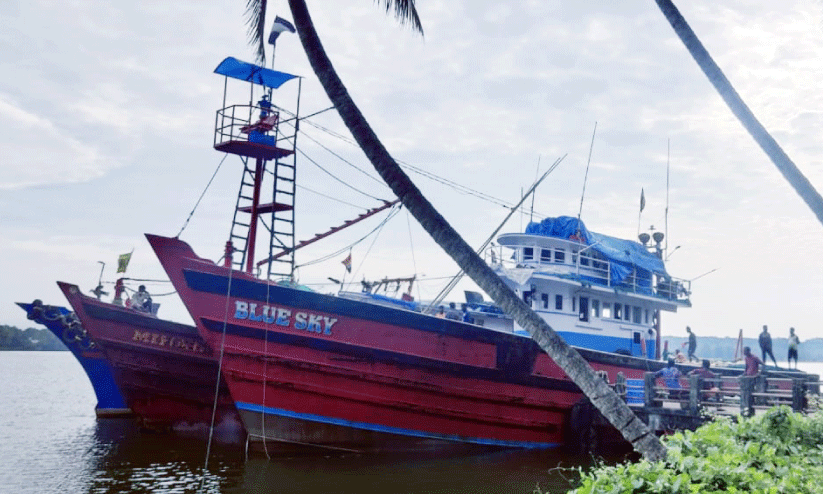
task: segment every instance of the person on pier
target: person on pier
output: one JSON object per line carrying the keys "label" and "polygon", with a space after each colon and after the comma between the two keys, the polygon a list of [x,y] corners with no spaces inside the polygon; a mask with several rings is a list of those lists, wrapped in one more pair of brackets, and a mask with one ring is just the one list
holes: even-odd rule
{"label": "person on pier", "polygon": [[669,398],[678,400],[683,398],[684,392],[679,380],[683,375],[675,365],[675,360],[670,358],[666,367],[657,371],[655,374],[655,378],[663,378],[666,388],[668,388]]}
{"label": "person on pier", "polygon": [[758,339],[762,354],[762,361],[765,362],[767,355],[771,357],[775,366],[778,367],[776,360],[772,352],[772,340],[771,336],[768,331],[767,325],[763,325],[763,329]]}
{"label": "person on pier", "polygon": [[763,361],[755,355],[751,353],[750,347],[746,346],[743,350],[744,357],[745,361],[745,367],[744,376],[757,376],[760,371],[760,367],[765,365]]}
{"label": "person on pier", "polygon": [[692,360],[699,361],[695,354],[697,344],[696,335],[694,334],[689,326],[687,325],[686,330],[688,334],[688,361],[691,362]]}
{"label": "person on pier", "polygon": [[789,368],[791,368],[791,362],[793,358],[795,362],[795,369],[797,369],[798,359],[798,349],[800,342],[799,338],[795,333],[795,328],[791,327],[790,330],[790,334],[788,340],[788,358]]}

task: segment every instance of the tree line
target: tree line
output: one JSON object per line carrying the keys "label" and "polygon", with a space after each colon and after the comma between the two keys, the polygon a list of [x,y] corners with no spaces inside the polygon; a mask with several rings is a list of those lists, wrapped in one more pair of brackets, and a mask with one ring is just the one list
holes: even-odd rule
{"label": "tree line", "polygon": [[[696,355],[701,358],[716,359],[730,361],[734,360],[738,339],[729,337],[724,338],[716,337],[703,337],[697,336],[697,342]],[[800,361],[815,362],[823,362],[823,338],[801,340],[797,356]],[[786,361],[788,350],[787,338],[773,338],[773,353],[778,361]],[[662,336],[661,341],[668,342],[669,353],[674,353],[675,348],[686,354],[687,338]],[[760,348],[757,338],[743,338],[743,345],[751,348],[754,354],[760,356]]]}
{"label": "tree line", "polygon": [[53,334],[47,329],[34,328],[20,329],[14,326],[0,325],[0,351],[63,351],[67,350],[66,346]]}

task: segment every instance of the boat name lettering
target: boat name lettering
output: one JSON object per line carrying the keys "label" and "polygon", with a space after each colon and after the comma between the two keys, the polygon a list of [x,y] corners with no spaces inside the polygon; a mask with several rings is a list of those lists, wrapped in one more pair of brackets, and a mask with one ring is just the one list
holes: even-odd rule
{"label": "boat name lettering", "polygon": [[175,336],[170,337],[164,334],[155,332],[147,331],[135,330],[132,341],[138,341],[143,343],[162,347],[177,348],[197,353],[205,353],[205,347],[194,339]]}
{"label": "boat name lettering", "polygon": [[304,312],[298,312],[293,315],[291,310],[282,308],[265,305],[259,306],[255,303],[240,301],[235,301],[235,308],[234,319],[248,320],[287,327],[292,327],[298,330],[304,330],[331,336],[331,327],[339,320],[320,315]]}

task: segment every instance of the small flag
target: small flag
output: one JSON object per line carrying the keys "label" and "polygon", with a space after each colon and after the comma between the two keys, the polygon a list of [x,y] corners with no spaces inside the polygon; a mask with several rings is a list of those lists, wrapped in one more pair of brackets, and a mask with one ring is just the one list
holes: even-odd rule
{"label": "small flag", "polygon": [[118,257],[118,264],[117,273],[125,273],[131,257],[133,253],[126,253],[128,254],[123,254]]}
{"label": "small flag", "polygon": [[278,16],[274,21],[273,26],[267,43],[274,45],[276,40],[280,33],[288,31],[288,32],[295,33],[296,31],[295,27],[288,21]]}
{"label": "small flag", "polygon": [[642,212],[644,210],[645,206],[645,200],[644,191],[642,187],[641,189],[640,208],[640,212]]}
{"label": "small flag", "polygon": [[351,271],[352,260],[351,251],[348,255],[342,262],[346,268],[348,273],[352,272]]}

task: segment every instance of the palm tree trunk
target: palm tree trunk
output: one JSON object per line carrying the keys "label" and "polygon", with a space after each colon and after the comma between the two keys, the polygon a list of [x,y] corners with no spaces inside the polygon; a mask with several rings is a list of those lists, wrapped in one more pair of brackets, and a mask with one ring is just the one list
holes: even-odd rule
{"label": "palm tree trunk", "polygon": [[311,65],[327,94],[355,139],[377,171],[411,213],[431,236],[455,261],[503,310],[528,331],[541,348],[558,364],[600,411],[644,457],[654,460],[665,458],[666,450],[655,434],[646,426],[593,370],[584,359],[559,336],[514,293],[502,281],[435,209],[400,168],[379,140],[351,98],[328,58],[314,27],[304,0],[288,0],[300,39]]}
{"label": "palm tree trunk", "polygon": [[656,0],[660,9],[692,56],[734,114],[791,185],[811,209],[822,224],[823,222],[823,198],[753,114],[707,51],[671,0]]}

